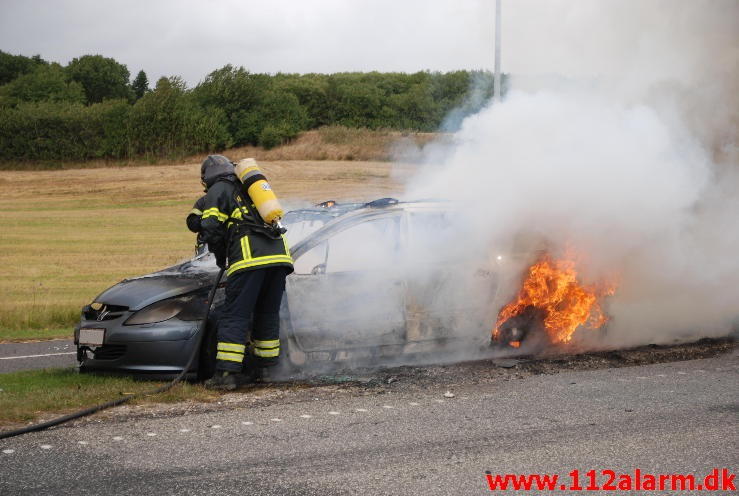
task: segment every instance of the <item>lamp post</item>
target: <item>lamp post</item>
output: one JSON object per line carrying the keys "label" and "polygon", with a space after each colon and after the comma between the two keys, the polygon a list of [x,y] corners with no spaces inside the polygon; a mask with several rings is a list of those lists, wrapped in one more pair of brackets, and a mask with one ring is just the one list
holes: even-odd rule
{"label": "lamp post", "polygon": [[496,0],[495,19],[495,50],[494,73],[494,100],[496,103],[501,101],[501,73],[500,69],[501,63],[501,0]]}

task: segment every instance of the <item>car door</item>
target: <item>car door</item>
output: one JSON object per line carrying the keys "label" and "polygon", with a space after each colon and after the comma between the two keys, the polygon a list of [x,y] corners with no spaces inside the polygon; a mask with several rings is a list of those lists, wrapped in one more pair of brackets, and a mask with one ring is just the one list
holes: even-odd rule
{"label": "car door", "polygon": [[489,337],[495,319],[493,306],[498,287],[499,262],[488,249],[475,241],[477,237],[456,222],[459,213],[446,206],[432,205],[407,209],[406,214],[407,233],[404,237],[404,255],[407,261],[401,264],[405,267],[407,339],[409,343],[441,340],[452,346],[467,341],[486,341]]}
{"label": "car door", "polygon": [[397,266],[400,243],[400,214],[391,212],[382,215],[354,218],[344,226],[340,225],[316,239],[313,246],[295,259],[295,272],[287,280],[287,301],[294,340],[303,352],[326,351],[399,345],[404,342],[405,327],[403,278]]}

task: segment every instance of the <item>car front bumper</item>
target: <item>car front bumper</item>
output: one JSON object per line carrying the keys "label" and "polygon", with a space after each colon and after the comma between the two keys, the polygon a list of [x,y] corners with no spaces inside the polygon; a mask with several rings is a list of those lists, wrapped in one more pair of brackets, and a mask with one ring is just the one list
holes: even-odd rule
{"label": "car front bumper", "polygon": [[[80,370],[84,372],[116,372],[155,375],[172,375],[181,372],[198,346],[200,321],[183,322],[176,319],[160,323],[132,326],[122,326],[122,318],[115,321],[98,321],[82,319],[75,329],[75,342]],[[79,328],[105,329],[105,336],[102,346],[93,346],[79,343]],[[190,371],[197,371],[197,357]]]}

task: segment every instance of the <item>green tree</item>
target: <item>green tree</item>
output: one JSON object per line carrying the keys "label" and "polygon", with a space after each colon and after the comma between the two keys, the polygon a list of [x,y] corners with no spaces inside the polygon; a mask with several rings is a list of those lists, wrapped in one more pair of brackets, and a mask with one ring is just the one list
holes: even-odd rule
{"label": "green tree", "polygon": [[[189,90],[180,78],[161,78],[153,91],[149,90],[146,74],[141,70],[130,84],[126,67],[111,59],[90,55],[73,60],[66,68],[45,62],[38,57],[13,56],[0,51],[0,76],[10,80],[0,87],[0,160],[82,160],[97,158],[182,156],[191,153],[216,151],[235,144],[258,144],[266,148],[277,146],[294,137],[302,130],[320,126],[339,126],[409,130],[456,130],[464,118],[489,104],[492,93],[492,74],[484,71],[394,73],[282,74],[256,74],[228,65],[211,73],[194,90]],[[508,77],[503,76],[505,94]]]}
{"label": "green tree", "polygon": [[421,131],[434,131],[438,126],[441,116],[439,105],[432,97],[428,82],[414,85],[405,92],[388,97],[391,108],[394,110],[395,120],[391,122],[384,122],[383,127],[406,129],[411,129]]}
{"label": "green tree", "polygon": [[0,86],[12,81],[21,75],[29,73],[41,65],[45,65],[48,63],[37,55],[29,58],[21,55],[12,55],[0,50]]}
{"label": "green tree", "polygon": [[[444,119],[440,125],[441,131],[453,132],[457,131],[466,117],[476,113],[491,102],[493,94],[493,74],[488,71],[472,71],[467,73],[468,84],[466,91],[462,92],[458,90],[447,90],[448,97],[443,106]],[[507,88],[507,76],[502,74],[502,94],[505,95]],[[458,80],[456,84],[461,84]]]}
{"label": "green tree", "polygon": [[31,72],[20,76],[9,83],[0,87],[0,106],[14,106],[22,102],[33,102],[48,101],[81,103],[85,102],[84,90],[80,84],[70,80],[62,67],[56,63],[48,65],[39,65]]}
{"label": "green tree", "polygon": [[374,84],[362,81],[360,75],[354,74],[336,74],[329,79],[328,94],[332,111],[331,123],[343,125],[349,127],[359,127],[374,128],[379,127],[377,118],[382,109],[384,98],[383,91]]}
{"label": "green tree", "polygon": [[135,99],[137,100],[144,96],[149,90],[150,92],[148,79],[146,73],[142,70],[140,70],[135,78],[132,82],[131,87],[133,91]]}
{"label": "green tree", "polygon": [[129,85],[130,74],[126,66],[111,58],[107,58],[100,55],[85,55],[71,61],[66,68],[71,79],[80,83],[84,89],[88,104],[101,102],[106,99],[124,98],[128,100],[131,96]]}
{"label": "green tree", "polygon": [[212,72],[193,90],[193,96],[204,109],[214,107],[222,110],[225,114],[230,133],[236,145],[240,145],[249,143],[256,144],[259,130],[255,133],[250,124],[245,127],[245,121],[252,121],[247,115],[259,106],[272,86],[272,77],[265,74],[254,74],[250,73],[242,67],[236,68],[231,65],[227,65],[222,68]]}
{"label": "green tree", "polygon": [[153,91],[146,94],[133,106],[129,121],[129,136],[132,154],[153,157],[163,156],[177,157],[192,153],[204,151],[209,152],[231,146],[232,141],[226,125],[223,111],[213,107],[203,110],[187,90],[183,80],[177,77],[159,79]]}
{"label": "green tree", "polygon": [[297,97],[291,93],[274,91],[267,94],[260,106],[252,112],[252,121],[257,123],[258,135],[257,144],[269,149],[297,136],[299,132],[306,129],[309,120],[307,111],[299,102]]}
{"label": "green tree", "polygon": [[304,107],[308,114],[308,127],[313,128],[323,126],[330,124],[331,109],[329,107],[327,94],[328,86],[328,76],[321,74],[313,74],[299,75],[291,74],[287,75],[283,74],[279,74],[275,76],[275,82],[274,86],[276,90],[291,93],[297,97],[300,105]]}

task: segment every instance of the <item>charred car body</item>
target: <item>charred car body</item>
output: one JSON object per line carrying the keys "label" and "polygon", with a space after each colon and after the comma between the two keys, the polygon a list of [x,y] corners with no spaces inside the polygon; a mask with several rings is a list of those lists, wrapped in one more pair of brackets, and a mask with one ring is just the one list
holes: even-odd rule
{"label": "charred car body", "polygon": [[[464,342],[483,347],[489,343],[491,323],[495,321],[494,302],[500,280],[507,275],[504,257],[483,253],[471,260],[469,247],[459,244],[450,206],[440,202],[399,202],[390,198],[364,204],[327,204],[313,208],[288,212],[284,220],[290,234],[302,236],[301,240],[290,239],[296,271],[288,278],[281,311],[283,363],[301,365],[307,362],[341,360],[350,356],[370,359],[407,353],[423,353],[444,346],[456,347]],[[83,307],[81,320],[74,333],[81,371],[114,371],[142,374],[167,375],[180,373],[199,341],[199,327],[206,310],[207,294],[219,272],[211,255],[206,253],[181,264],[145,276],[124,280],[100,294],[92,304]],[[213,314],[192,372],[205,379],[213,374],[215,331],[219,302],[223,300],[223,289],[217,291]]]}

